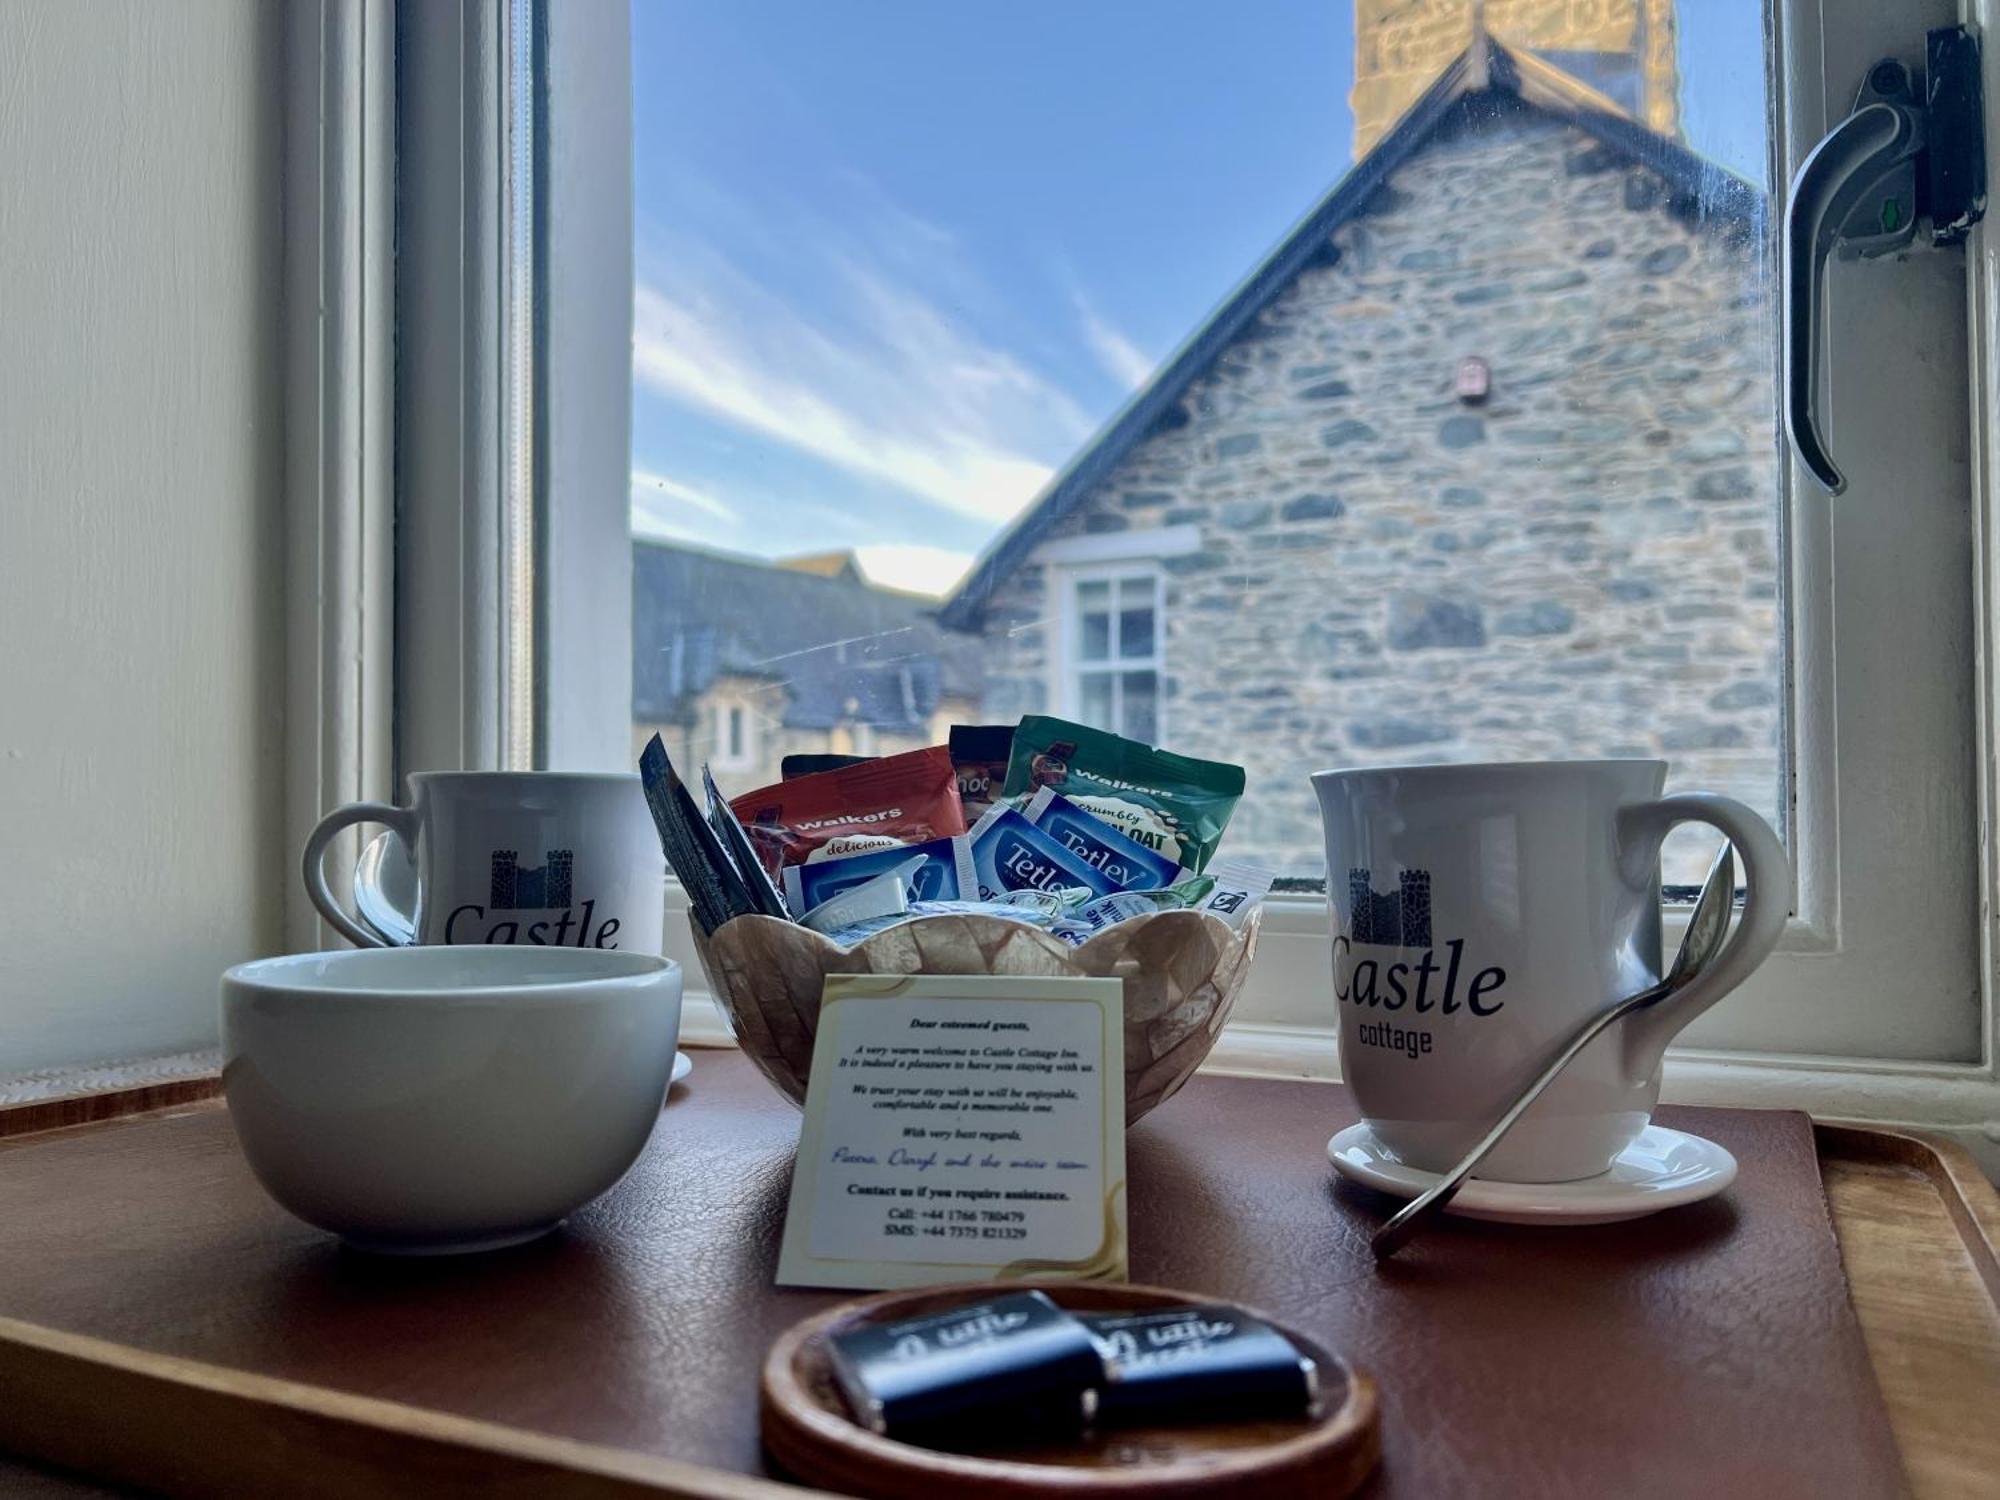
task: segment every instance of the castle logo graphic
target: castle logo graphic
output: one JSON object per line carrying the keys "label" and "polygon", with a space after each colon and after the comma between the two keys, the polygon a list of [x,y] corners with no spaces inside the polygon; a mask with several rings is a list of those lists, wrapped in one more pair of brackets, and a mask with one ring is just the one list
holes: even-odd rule
{"label": "castle logo graphic", "polygon": [[1350,910],[1349,914],[1350,940],[1356,944],[1368,943],[1394,947],[1427,948],[1432,947],[1431,880],[1428,870],[1403,870],[1396,893],[1380,894],[1373,890],[1371,870],[1355,867],[1349,871]]}
{"label": "castle logo graphic", "polygon": [[516,850],[494,850],[491,857],[489,907],[493,910],[523,909],[540,910],[570,907],[573,903],[572,875],[573,853],[568,848],[547,851],[544,865],[534,868],[520,869]]}

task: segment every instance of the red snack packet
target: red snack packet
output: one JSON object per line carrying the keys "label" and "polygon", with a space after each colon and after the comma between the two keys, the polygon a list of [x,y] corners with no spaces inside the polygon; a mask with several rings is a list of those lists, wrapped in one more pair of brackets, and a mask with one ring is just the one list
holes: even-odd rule
{"label": "red snack packet", "polygon": [[949,749],[939,745],[799,777],[734,798],[730,803],[767,869],[776,877],[784,866],[803,863],[818,850],[835,844],[833,852],[848,853],[963,834],[967,829]]}

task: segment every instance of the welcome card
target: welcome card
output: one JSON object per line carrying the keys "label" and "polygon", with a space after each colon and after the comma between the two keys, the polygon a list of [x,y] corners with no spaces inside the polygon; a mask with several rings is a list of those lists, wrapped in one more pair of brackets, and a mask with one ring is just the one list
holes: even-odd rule
{"label": "welcome card", "polygon": [[1127,1270],[1122,983],[1118,979],[856,975],[826,978],[779,1268],[780,1285],[871,1289],[1032,1276],[1123,1279]]}

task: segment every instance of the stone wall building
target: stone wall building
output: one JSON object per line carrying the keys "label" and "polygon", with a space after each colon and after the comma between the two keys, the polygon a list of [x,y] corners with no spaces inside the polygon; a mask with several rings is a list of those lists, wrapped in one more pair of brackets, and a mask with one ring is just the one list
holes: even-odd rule
{"label": "stone wall building", "polygon": [[778,781],[783,756],[809,752],[883,755],[943,742],[950,724],[972,720],[980,701],[979,643],[941,630],[933,619],[935,601],[868,584],[848,555],[819,555],[777,564],[644,538],[633,542],[633,754],[657,731],[682,775],[692,780],[706,761],[726,795],[735,796]]}
{"label": "stone wall building", "polygon": [[[1065,712],[1190,752],[1245,763],[1251,787],[1227,846],[1304,875],[1323,868],[1308,771],[1327,766],[1554,757],[1665,756],[1678,783],[1726,791],[1777,817],[1782,678],[1775,404],[1763,195],[1542,59],[1480,36],[987,553],[943,614],[986,642],[985,717]],[[1670,867],[1669,879],[1699,878],[1692,850]]]}

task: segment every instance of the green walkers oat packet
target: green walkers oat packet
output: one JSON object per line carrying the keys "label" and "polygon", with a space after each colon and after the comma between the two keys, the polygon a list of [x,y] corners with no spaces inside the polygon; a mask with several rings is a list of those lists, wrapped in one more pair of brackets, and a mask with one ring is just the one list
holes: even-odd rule
{"label": "green walkers oat packet", "polygon": [[1194,872],[1202,870],[1214,853],[1246,783],[1242,767],[1183,756],[1087,726],[1047,716],[1027,716],[1016,729],[1003,795],[1008,802],[1021,802],[1046,786],[1130,837]]}

